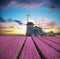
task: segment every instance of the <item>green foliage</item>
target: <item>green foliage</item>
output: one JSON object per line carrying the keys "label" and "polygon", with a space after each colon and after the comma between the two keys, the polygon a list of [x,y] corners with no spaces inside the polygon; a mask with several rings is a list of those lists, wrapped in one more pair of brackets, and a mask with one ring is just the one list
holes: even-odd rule
{"label": "green foliage", "polygon": [[45,32],[42,33],[42,36],[51,36],[55,35],[53,31],[51,31],[47,33]]}
{"label": "green foliage", "polygon": [[60,32],[56,33],[54,34],[56,35],[60,35]]}
{"label": "green foliage", "polygon": [[56,33],[55,33],[52,31],[48,32],[49,33],[44,32],[43,31],[42,36],[51,36],[60,35],[60,32]]}
{"label": "green foliage", "polygon": [[43,36],[47,36],[47,34],[48,33],[44,32],[40,35]]}
{"label": "green foliage", "polygon": [[49,36],[54,36],[55,35],[53,31],[51,31],[46,34]]}

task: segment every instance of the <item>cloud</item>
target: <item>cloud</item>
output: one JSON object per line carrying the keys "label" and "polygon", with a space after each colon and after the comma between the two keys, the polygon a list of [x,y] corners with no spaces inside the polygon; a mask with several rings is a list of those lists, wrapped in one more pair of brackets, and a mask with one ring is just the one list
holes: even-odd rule
{"label": "cloud", "polygon": [[51,23],[50,19],[46,18],[41,18],[39,21],[40,24],[44,26]]}
{"label": "cloud", "polygon": [[0,0],[0,7],[4,7],[8,6],[13,5],[21,7],[45,7],[50,6],[48,8],[54,9],[57,8],[58,9],[59,8],[60,10],[60,0]]}
{"label": "cloud", "polygon": [[0,7],[5,7],[11,5],[11,2],[14,0],[0,0]]}
{"label": "cloud", "polygon": [[22,22],[18,20],[13,20],[16,22],[20,25],[20,24],[24,24]]}
{"label": "cloud", "polygon": [[0,22],[5,22],[5,21],[1,16],[0,18]]}
{"label": "cloud", "polygon": [[39,5],[44,1],[42,0],[16,0],[16,4],[20,5],[29,6],[34,6]]}
{"label": "cloud", "polygon": [[0,7],[4,7],[12,5],[14,5],[12,4],[22,7],[20,6],[25,7],[32,7],[33,5],[33,7],[37,6],[41,6],[39,5],[44,1],[42,0],[0,0]]}
{"label": "cloud", "polygon": [[60,0],[51,0],[51,3],[55,6],[60,8]]}
{"label": "cloud", "polygon": [[50,8],[52,9],[56,9],[54,8],[59,9],[60,9],[60,0],[48,0],[49,2]]}
{"label": "cloud", "polygon": [[42,26],[51,26],[56,27],[57,25],[57,23],[52,21],[48,18],[41,18],[39,21]]}

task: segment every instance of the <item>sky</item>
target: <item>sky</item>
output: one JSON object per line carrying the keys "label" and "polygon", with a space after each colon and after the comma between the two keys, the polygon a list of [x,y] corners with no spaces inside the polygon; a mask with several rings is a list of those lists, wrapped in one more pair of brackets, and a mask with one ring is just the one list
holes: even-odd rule
{"label": "sky", "polygon": [[44,19],[48,18],[48,19],[57,23],[60,24],[60,0],[0,0],[0,17],[4,18],[7,22],[8,19],[17,20],[19,20],[23,22],[24,24],[27,20],[27,15],[30,15],[30,18],[33,19],[38,20],[42,18],[46,18]]}

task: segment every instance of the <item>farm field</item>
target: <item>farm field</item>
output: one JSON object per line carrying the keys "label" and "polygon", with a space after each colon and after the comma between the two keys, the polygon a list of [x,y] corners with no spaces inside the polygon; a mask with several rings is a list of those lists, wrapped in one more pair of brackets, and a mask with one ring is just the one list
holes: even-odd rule
{"label": "farm field", "polygon": [[0,59],[60,59],[60,36],[0,36]]}

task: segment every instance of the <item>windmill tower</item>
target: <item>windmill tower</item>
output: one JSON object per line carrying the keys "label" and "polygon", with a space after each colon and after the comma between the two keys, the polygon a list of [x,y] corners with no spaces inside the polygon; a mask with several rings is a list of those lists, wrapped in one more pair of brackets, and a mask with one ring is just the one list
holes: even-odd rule
{"label": "windmill tower", "polygon": [[29,20],[30,15],[28,13],[27,18],[27,22],[28,24]]}

